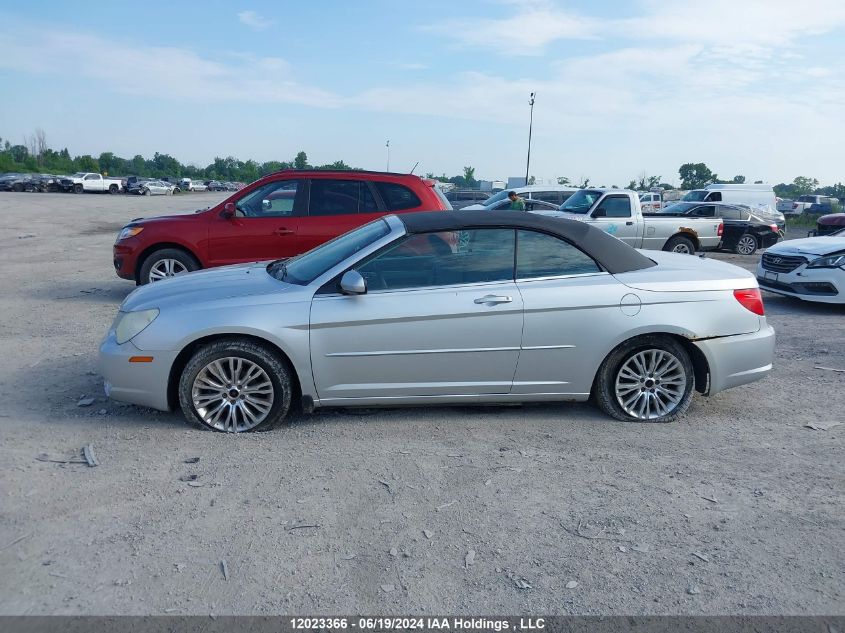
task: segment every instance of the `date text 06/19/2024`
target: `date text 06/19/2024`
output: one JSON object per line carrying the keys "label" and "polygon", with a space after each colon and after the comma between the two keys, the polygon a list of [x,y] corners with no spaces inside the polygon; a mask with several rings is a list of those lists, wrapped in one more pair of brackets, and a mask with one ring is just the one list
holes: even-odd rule
{"label": "date text 06/19/2024", "polygon": [[512,630],[521,631],[536,631],[545,629],[545,620],[541,618],[524,618],[442,617],[410,617],[296,617],[289,619],[292,630],[341,630],[356,629],[365,631],[369,630],[424,631],[441,630],[486,633],[499,633]]}

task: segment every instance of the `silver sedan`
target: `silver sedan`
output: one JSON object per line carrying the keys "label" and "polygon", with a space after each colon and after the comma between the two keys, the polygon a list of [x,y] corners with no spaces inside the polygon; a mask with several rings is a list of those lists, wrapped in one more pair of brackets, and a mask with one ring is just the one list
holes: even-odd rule
{"label": "silver sedan", "polygon": [[695,389],[707,395],[763,378],[772,368],[775,334],[767,323],[756,279],[741,268],[712,260],[660,252],[640,252],[586,223],[512,212],[421,212],[383,217],[290,260],[240,265],[195,272],[138,288],[126,298],[99,351],[106,393],[115,399],[163,410],[180,407],[188,421],[200,427],[229,433],[271,428],[284,420],[295,400],[309,413],[316,407],[560,401],[586,401],[592,394],[602,411],[620,420],[667,422],[687,411]]}

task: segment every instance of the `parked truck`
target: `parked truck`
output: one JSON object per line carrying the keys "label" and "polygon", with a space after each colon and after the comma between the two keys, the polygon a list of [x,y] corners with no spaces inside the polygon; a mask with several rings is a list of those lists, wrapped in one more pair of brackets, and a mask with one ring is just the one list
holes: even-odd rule
{"label": "parked truck", "polygon": [[118,178],[111,178],[105,177],[98,173],[94,173],[78,172],[69,177],[61,179],[60,184],[61,189],[66,192],[80,193],[87,192],[107,192],[111,194],[117,194],[123,189],[123,180]]}
{"label": "parked truck", "polygon": [[562,205],[559,211],[533,211],[543,215],[573,219],[593,224],[635,248],[669,251],[688,254],[698,251],[716,249],[721,241],[724,226],[721,218],[710,218],[643,216],[638,193],[630,190],[591,188],[578,190]]}

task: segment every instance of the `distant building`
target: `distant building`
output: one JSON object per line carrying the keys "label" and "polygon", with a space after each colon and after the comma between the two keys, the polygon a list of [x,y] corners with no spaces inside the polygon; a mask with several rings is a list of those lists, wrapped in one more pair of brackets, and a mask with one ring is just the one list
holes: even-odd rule
{"label": "distant building", "polygon": [[482,191],[487,191],[494,192],[503,190],[506,186],[505,182],[500,180],[494,181],[481,180],[479,183],[479,189]]}

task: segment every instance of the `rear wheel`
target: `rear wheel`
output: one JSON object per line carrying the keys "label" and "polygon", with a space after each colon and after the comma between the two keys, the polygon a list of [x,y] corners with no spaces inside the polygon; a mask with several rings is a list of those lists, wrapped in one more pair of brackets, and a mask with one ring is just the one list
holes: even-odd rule
{"label": "rear wheel", "polygon": [[278,426],[285,418],[290,408],[292,387],[292,375],[288,365],[273,352],[261,345],[247,341],[225,340],[204,346],[197,350],[184,369],[179,381],[179,402],[186,419],[193,424],[209,430],[232,433],[265,430]]}
{"label": "rear wheel", "polygon": [[663,248],[664,251],[693,255],[695,252],[695,245],[691,239],[681,235],[675,235],[667,241]]}
{"label": "rear wheel", "polygon": [[756,239],[753,235],[747,234],[743,234],[738,241],[734,248],[735,253],[743,255],[752,255],[758,248],[758,244]]}
{"label": "rear wheel", "polygon": [[691,402],[695,379],[693,366],[688,353],[680,343],[668,337],[649,335],[626,341],[608,355],[599,370],[594,391],[597,403],[606,414],[623,421],[652,422],[671,422],[687,410]]}
{"label": "rear wheel", "polygon": [[114,195],[118,193],[119,189],[117,185],[113,184],[111,185],[110,185],[108,190],[109,194]]}
{"label": "rear wheel", "polygon": [[145,259],[140,271],[139,280],[140,286],[197,270],[201,267],[199,263],[193,256],[186,252],[175,248],[166,248],[155,251]]}

